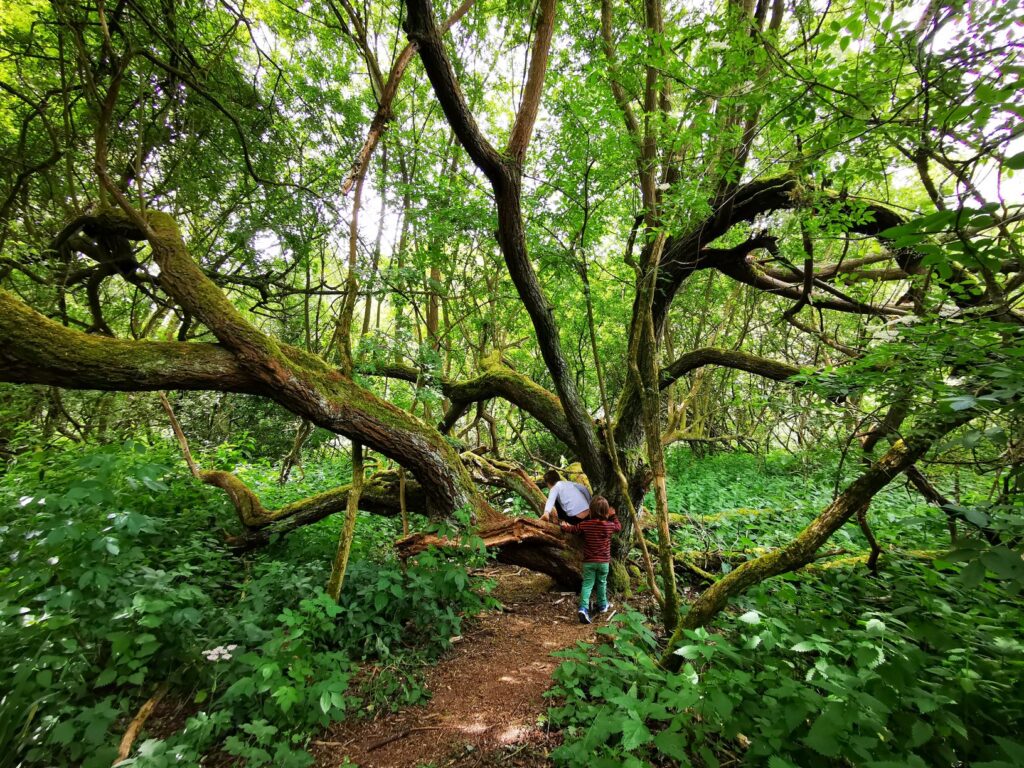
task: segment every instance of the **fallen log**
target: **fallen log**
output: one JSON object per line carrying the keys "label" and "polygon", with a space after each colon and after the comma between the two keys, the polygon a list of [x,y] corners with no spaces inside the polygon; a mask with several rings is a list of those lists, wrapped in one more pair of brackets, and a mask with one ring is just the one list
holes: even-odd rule
{"label": "fallen log", "polygon": [[[525,567],[531,570],[549,575],[564,587],[576,589],[581,582],[582,552],[577,540],[562,533],[559,526],[532,518],[506,518],[486,522],[474,535],[482,540],[485,548],[497,550],[497,559],[501,562]],[[400,557],[404,559],[415,556],[431,547],[462,547],[469,543],[462,537],[440,537],[434,534],[416,533],[397,542],[396,549]]]}

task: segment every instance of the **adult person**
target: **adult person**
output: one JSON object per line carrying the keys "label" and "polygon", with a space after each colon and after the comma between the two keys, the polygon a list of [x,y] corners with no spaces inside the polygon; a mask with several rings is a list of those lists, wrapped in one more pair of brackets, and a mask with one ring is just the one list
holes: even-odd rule
{"label": "adult person", "polygon": [[571,481],[563,480],[557,470],[551,469],[544,474],[544,480],[549,490],[547,501],[541,519],[554,522],[554,518],[557,514],[558,520],[571,523],[577,523],[589,516],[589,508],[591,500],[591,493],[584,485]]}

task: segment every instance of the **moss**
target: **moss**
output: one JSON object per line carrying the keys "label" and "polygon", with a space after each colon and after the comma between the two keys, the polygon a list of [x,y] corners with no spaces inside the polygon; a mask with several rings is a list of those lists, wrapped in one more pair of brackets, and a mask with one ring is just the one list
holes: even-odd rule
{"label": "moss", "polygon": [[614,593],[619,594],[628,599],[632,596],[632,585],[629,571],[624,563],[620,560],[612,560],[609,572],[608,583]]}

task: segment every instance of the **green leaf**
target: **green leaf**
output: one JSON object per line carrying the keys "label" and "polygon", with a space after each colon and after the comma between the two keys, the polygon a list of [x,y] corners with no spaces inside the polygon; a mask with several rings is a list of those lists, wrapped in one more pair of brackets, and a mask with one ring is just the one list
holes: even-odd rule
{"label": "green leaf", "polygon": [[299,695],[295,688],[288,686],[281,686],[272,693],[272,696],[282,711],[287,713],[299,699]]}
{"label": "green leaf", "polygon": [[702,656],[701,647],[694,645],[686,645],[676,649],[673,653],[676,655],[682,656],[683,658],[692,660]]}
{"label": "green leaf", "polygon": [[62,720],[50,731],[49,740],[57,744],[66,745],[70,744],[75,737],[76,733],[76,729],[70,720]]}
{"label": "green leaf", "polygon": [[667,729],[660,732],[655,736],[653,741],[656,748],[663,754],[677,761],[683,762],[687,760],[686,746],[687,742],[686,736],[682,733],[676,730]]}
{"label": "green leaf", "polygon": [[827,757],[837,757],[840,752],[840,745],[836,738],[837,729],[830,712],[827,711],[816,719],[803,741],[818,753]]}
{"label": "green leaf", "polygon": [[908,746],[912,748],[916,748],[924,744],[931,739],[935,729],[924,720],[917,720],[912,727],[911,732],[911,737]]}
{"label": "green leaf", "polygon": [[641,720],[631,717],[626,719],[622,723],[622,748],[626,751],[631,751],[644,744],[650,743],[653,739],[653,736],[647,727]]}

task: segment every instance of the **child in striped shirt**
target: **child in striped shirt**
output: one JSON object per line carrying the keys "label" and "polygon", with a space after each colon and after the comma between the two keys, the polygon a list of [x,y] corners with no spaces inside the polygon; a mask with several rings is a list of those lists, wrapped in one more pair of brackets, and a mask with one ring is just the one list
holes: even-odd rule
{"label": "child in striped shirt", "polygon": [[581,590],[578,614],[580,622],[586,624],[591,623],[589,608],[591,593],[596,590],[597,613],[605,613],[612,607],[607,598],[607,582],[610,559],[610,547],[612,535],[621,530],[621,525],[617,519],[615,511],[603,496],[594,496],[590,503],[590,516],[577,524],[561,523],[562,530],[583,535],[583,581]]}

